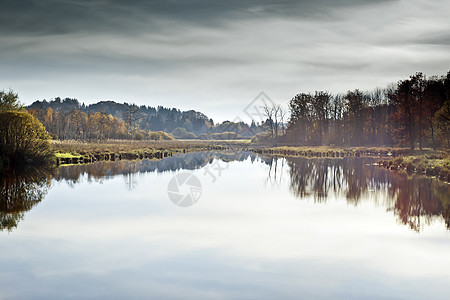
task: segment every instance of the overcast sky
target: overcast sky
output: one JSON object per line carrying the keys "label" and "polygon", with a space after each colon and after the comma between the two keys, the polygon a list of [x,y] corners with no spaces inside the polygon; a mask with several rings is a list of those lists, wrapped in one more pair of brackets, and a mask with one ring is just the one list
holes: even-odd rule
{"label": "overcast sky", "polygon": [[242,116],[244,109],[262,90],[276,102],[286,105],[296,93],[326,90],[335,93],[357,88],[368,89],[385,86],[420,71],[428,75],[444,75],[450,68],[450,0],[330,0],[282,1],[231,0],[225,1],[183,0],[148,1],[140,0],[42,0],[28,1],[0,0],[0,89],[17,91],[22,103],[29,104],[38,99],[51,99],[58,96],[76,98],[85,103],[110,100],[155,106],[177,107],[183,110],[196,109],[218,121]]}

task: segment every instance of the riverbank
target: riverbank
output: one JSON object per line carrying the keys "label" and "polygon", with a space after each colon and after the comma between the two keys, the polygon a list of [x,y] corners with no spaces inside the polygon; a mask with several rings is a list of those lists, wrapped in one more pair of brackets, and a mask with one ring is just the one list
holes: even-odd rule
{"label": "riverbank", "polygon": [[435,177],[444,181],[450,182],[450,155],[433,154],[431,155],[420,155],[412,156],[414,155],[403,156],[395,158],[381,160],[378,162],[378,166],[386,168],[390,170],[401,172],[405,172],[408,174],[416,174],[425,175],[429,177]]}
{"label": "riverbank", "polygon": [[268,147],[266,148],[256,147],[254,151],[260,154],[268,154],[284,156],[314,157],[355,157],[365,156],[380,157],[396,157],[411,154],[410,150],[405,148],[370,147],[343,147],[321,146],[307,146],[297,147],[281,146],[279,147]]}
{"label": "riverbank", "polygon": [[405,172],[409,174],[416,174],[425,175],[429,177],[435,177],[446,182],[450,182],[450,150],[434,150],[429,148],[421,150],[411,150],[407,148],[371,147],[336,147],[321,146],[317,147],[280,147],[258,148],[252,150],[259,154],[266,154],[280,156],[304,157],[319,158],[328,158],[358,157],[367,156],[381,158],[376,165],[398,172]]}
{"label": "riverbank", "polygon": [[90,163],[98,161],[132,160],[137,159],[161,159],[165,157],[171,156],[175,153],[182,153],[198,151],[223,150],[227,147],[232,146],[247,145],[249,141],[211,141],[189,140],[146,141],[128,140],[111,140],[84,142],[79,141],[65,141],[55,140],[50,144],[55,154],[58,165],[67,164],[73,164]]}

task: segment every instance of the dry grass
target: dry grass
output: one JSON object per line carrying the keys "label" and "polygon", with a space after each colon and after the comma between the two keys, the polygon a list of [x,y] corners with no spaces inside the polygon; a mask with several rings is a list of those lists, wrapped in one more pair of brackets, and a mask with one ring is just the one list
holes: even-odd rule
{"label": "dry grass", "polygon": [[150,141],[126,140],[113,140],[93,141],[87,142],[68,140],[62,141],[56,140],[52,142],[52,149],[58,153],[69,153],[75,155],[83,155],[87,153],[119,153],[141,151],[165,150],[175,152],[181,151],[205,149],[209,147],[217,146],[217,144],[207,141],[186,141],[172,140]]}
{"label": "dry grass", "polygon": [[327,146],[302,146],[298,147],[284,146],[278,147],[258,147],[255,149],[262,149],[263,152],[270,152],[274,154],[294,156],[322,156],[333,153],[345,156],[376,156],[374,157],[383,156],[391,157],[406,156],[416,156],[439,157],[450,157],[450,150],[434,150],[430,148],[426,148],[422,150],[416,150],[412,151],[408,148],[390,147],[349,147]]}
{"label": "dry grass", "polygon": [[440,179],[445,181],[450,182],[450,156],[447,151],[446,153],[427,154],[402,156],[385,160],[379,161],[379,165],[389,169],[407,173],[410,174],[414,173],[419,174],[423,174],[429,176],[436,177]]}

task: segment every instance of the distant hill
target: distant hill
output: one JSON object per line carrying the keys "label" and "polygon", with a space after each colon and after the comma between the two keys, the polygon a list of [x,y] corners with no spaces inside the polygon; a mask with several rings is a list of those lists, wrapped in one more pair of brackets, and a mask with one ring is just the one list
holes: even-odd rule
{"label": "distant hill", "polygon": [[[110,115],[122,121],[129,132],[135,132],[140,130],[149,131],[162,131],[173,134],[176,138],[207,138],[213,136],[218,137],[217,133],[230,132],[234,132],[238,136],[249,138],[262,131],[262,126],[260,127],[253,123],[251,126],[243,122],[233,123],[228,121],[215,125],[213,120],[202,113],[194,110],[182,111],[176,108],[168,108],[161,106],[156,107],[126,103],[119,103],[112,101],[101,101],[97,103],[86,105],[73,98],[66,98],[62,99],[58,97],[50,101],[44,100],[40,101],[36,101],[27,107],[27,109],[35,112],[34,115],[41,119],[45,119],[48,114],[44,113],[50,109],[52,114],[56,114],[60,120],[69,120],[75,112],[83,113],[89,116],[98,113],[108,116]],[[66,126],[65,123],[74,123],[69,121],[60,121],[56,125],[54,120],[48,128]],[[53,130],[58,138],[64,138],[58,133],[62,130]],[[47,120],[40,120],[45,124],[50,122]],[[73,136],[65,134],[63,136]]]}
{"label": "distant hill", "polygon": [[144,130],[172,132],[176,127],[182,127],[195,134],[206,133],[213,125],[213,120],[202,113],[193,110],[185,111],[181,111],[175,108],[166,108],[162,106],[155,107],[147,106],[138,106],[134,104],[124,103],[119,103],[112,101],[102,101],[89,105],[81,104],[77,99],[69,98],[62,99],[58,97],[51,101],[36,101],[27,107],[29,109],[35,109],[44,110],[50,108],[55,111],[62,113],[70,113],[74,110],[79,110],[88,114],[98,112],[117,117],[124,121],[132,114],[132,118],[136,121],[138,128]]}

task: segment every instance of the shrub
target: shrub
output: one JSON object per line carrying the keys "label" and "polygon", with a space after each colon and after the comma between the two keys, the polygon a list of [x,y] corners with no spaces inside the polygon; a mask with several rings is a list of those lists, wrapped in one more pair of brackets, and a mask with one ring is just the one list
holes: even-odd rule
{"label": "shrub", "polygon": [[210,139],[217,140],[230,140],[242,138],[240,135],[234,132],[223,132],[221,133],[213,133],[209,135]]}
{"label": "shrub", "polygon": [[149,132],[149,140],[174,140],[174,138],[172,136],[165,132],[161,131],[152,131],[154,132]]}
{"label": "shrub", "polygon": [[137,140],[142,140],[144,139],[144,135],[142,133],[138,132],[136,133],[135,134],[134,139]]}
{"label": "shrub", "polygon": [[209,139],[209,135],[205,133],[203,133],[199,135],[198,138],[202,140],[206,140]]}
{"label": "shrub", "polygon": [[183,138],[188,139],[196,139],[197,137],[194,133],[190,132],[187,132],[186,136]]}
{"label": "shrub", "polygon": [[251,139],[251,143],[257,143],[255,144],[262,143],[268,143],[271,138],[271,137],[270,133],[266,133],[268,132],[264,133],[259,133],[257,134]]}
{"label": "shrub", "polygon": [[11,161],[16,162],[26,161],[27,162],[37,162],[51,158],[53,154],[50,149],[50,145],[49,141],[51,137],[40,122],[29,113],[21,111],[4,111],[0,113],[0,153]]}
{"label": "shrub", "polygon": [[178,127],[174,129],[171,134],[176,138],[185,139],[196,139],[197,137],[194,133],[190,132],[188,132],[185,128],[181,127]]}
{"label": "shrub", "polygon": [[187,133],[187,130],[185,128],[181,127],[178,127],[174,129],[171,133],[173,137],[178,138],[184,138]]}

